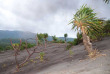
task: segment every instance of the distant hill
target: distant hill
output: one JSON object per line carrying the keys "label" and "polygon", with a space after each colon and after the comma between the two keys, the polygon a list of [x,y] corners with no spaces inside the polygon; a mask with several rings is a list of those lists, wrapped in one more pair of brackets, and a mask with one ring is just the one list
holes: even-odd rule
{"label": "distant hill", "polygon": [[[24,39],[31,38],[35,38],[36,34],[34,33],[29,32],[17,31],[12,31],[4,30],[0,30],[0,39],[6,39],[10,38],[15,39],[21,39],[19,38]],[[49,35],[48,40],[48,41],[52,41],[53,40],[51,35],[50,37]],[[73,41],[73,38],[67,38],[67,41]],[[60,39],[64,40],[64,37],[57,37]]]}
{"label": "distant hill", "polygon": [[0,30],[0,39],[11,38],[16,38],[14,39],[23,38],[21,39],[30,38],[34,38],[36,34],[34,33],[28,32],[16,31],[10,31],[4,30]]}

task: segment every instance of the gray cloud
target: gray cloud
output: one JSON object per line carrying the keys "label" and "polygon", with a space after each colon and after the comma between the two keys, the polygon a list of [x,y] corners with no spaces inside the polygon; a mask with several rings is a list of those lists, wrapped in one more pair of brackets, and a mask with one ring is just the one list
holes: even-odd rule
{"label": "gray cloud", "polygon": [[97,16],[101,18],[110,18],[110,14],[109,16],[110,10],[110,4],[106,5],[103,1],[97,0],[64,0],[27,0],[0,0],[0,29],[5,30],[15,30],[28,31],[36,33],[42,33],[46,32],[50,34],[51,35],[63,36],[64,33],[68,33],[69,35],[69,37],[76,37],[76,31],[75,33],[72,29],[71,31],[71,25],[67,25],[69,22],[72,17],[73,19],[73,13],[74,15],[77,10],[77,9],[81,7],[81,5],[86,4],[92,8],[96,10],[94,11],[98,13],[98,15]]}

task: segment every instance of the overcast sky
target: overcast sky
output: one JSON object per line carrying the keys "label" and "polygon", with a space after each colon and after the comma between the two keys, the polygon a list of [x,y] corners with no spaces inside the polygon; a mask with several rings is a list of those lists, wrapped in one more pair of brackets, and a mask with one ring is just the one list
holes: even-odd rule
{"label": "overcast sky", "polygon": [[55,35],[59,37],[64,35],[64,33],[68,33],[68,36],[71,37],[76,37],[76,33],[73,29],[72,31],[71,28],[72,25],[67,25],[72,18],[73,18],[73,14],[75,14],[75,13],[83,4],[87,4],[89,6],[93,9],[94,9],[97,14],[97,17],[102,18],[110,19],[110,3],[108,4],[106,4],[102,1],[104,0],[0,0],[0,30],[12,30],[27,31],[35,33],[48,33],[50,35]]}

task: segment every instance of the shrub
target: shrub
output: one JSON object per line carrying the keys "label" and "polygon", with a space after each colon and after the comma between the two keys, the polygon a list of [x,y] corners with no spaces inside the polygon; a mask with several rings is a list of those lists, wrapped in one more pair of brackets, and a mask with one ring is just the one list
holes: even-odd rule
{"label": "shrub", "polygon": [[0,46],[0,51],[3,51],[3,47]]}
{"label": "shrub", "polygon": [[78,43],[78,39],[74,39],[73,44],[74,45],[78,45],[79,41]]}
{"label": "shrub", "polygon": [[58,38],[56,36],[52,36],[53,41],[56,42],[58,41]]}
{"label": "shrub", "polygon": [[103,27],[104,36],[110,36],[110,20],[106,20],[108,21],[105,21],[104,28]]}
{"label": "shrub", "polygon": [[[24,42],[22,42],[20,49],[20,50],[24,50],[26,47],[26,43]],[[35,44],[27,43],[27,48],[31,48],[35,46]],[[19,43],[16,43],[12,45],[15,46],[17,48],[19,48]],[[13,49],[12,46],[7,46],[7,49]]]}
{"label": "shrub", "polygon": [[[20,50],[24,50],[26,47],[26,43],[24,42],[22,42]],[[35,46],[35,44],[27,43],[27,48],[31,48]]]}
{"label": "shrub", "polygon": [[28,43],[27,46],[27,48],[30,48],[35,46],[35,44],[32,44]]}
{"label": "shrub", "polygon": [[7,47],[4,49],[9,50],[13,49],[12,46],[5,46]]}
{"label": "shrub", "polygon": [[110,20],[107,20],[105,24],[103,29],[105,33],[110,33]]}
{"label": "shrub", "polygon": [[24,50],[26,47],[26,43],[24,42],[22,42],[20,49],[20,50]]}
{"label": "shrub", "polygon": [[0,44],[0,51],[3,51],[12,49],[13,48],[9,45],[11,44],[7,44],[3,43],[4,44]]}
{"label": "shrub", "polygon": [[59,41],[57,38],[57,41],[51,41],[54,43],[65,43],[65,41],[61,39]]}

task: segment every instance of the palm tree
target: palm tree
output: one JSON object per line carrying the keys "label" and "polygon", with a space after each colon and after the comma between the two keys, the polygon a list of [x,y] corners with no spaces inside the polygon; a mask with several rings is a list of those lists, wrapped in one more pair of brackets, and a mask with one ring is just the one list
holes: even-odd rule
{"label": "palm tree", "polygon": [[44,33],[44,37],[45,41],[47,41],[48,35],[47,33]]}
{"label": "palm tree", "polygon": [[96,13],[94,13],[94,10],[90,8],[85,5],[83,5],[76,13],[74,16],[74,17],[69,24],[73,23],[71,24],[73,24],[72,29],[76,29],[77,31],[81,31],[83,37],[83,41],[85,48],[88,52],[88,53],[92,52],[93,48],[92,47],[92,43],[90,41],[90,36],[89,38],[90,35],[97,36],[97,34],[101,31],[102,27],[101,23],[102,24],[103,23],[99,20],[98,19],[96,16]]}
{"label": "palm tree", "polygon": [[37,32],[38,44],[38,45],[42,43],[43,41],[44,43],[44,34],[40,33],[39,35]]}
{"label": "palm tree", "polygon": [[47,33],[44,33],[45,45],[45,49],[46,47],[46,46],[48,35]]}
{"label": "palm tree", "polygon": [[66,33],[64,35],[65,39],[65,43],[67,40],[68,34]]}

